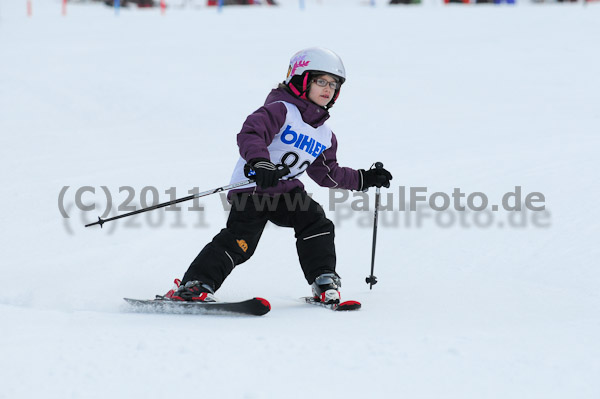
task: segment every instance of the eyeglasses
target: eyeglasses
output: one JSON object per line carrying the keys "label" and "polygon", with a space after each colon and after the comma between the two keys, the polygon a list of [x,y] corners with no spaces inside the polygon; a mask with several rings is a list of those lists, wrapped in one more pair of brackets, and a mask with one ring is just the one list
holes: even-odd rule
{"label": "eyeglasses", "polygon": [[332,90],[336,90],[339,86],[339,83],[335,81],[330,82],[324,79],[320,78],[312,80],[319,86],[322,87],[324,87],[328,85]]}

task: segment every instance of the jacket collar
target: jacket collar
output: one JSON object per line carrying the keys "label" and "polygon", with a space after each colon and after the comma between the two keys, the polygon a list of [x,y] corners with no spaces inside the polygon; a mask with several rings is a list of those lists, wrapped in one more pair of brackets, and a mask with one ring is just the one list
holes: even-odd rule
{"label": "jacket collar", "polygon": [[266,98],[265,105],[278,101],[284,101],[295,105],[299,110],[304,122],[316,128],[324,124],[329,117],[329,113],[327,110],[308,100],[301,99],[295,96],[283,88],[278,88],[272,90]]}

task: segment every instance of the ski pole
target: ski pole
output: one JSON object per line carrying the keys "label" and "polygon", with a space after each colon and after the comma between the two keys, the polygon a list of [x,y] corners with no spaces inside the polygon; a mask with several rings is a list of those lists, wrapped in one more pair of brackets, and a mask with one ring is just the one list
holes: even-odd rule
{"label": "ski pole", "polygon": [[[249,178],[248,179],[217,188],[170,201],[134,211],[106,219],[98,218],[99,221],[85,225],[85,227],[96,225],[100,225],[101,229],[105,222],[107,222],[153,210],[198,198],[229,190],[252,183],[255,179]],[[285,165],[277,166],[280,171],[279,176],[281,178],[290,172],[289,168]],[[254,171],[250,170],[246,175],[250,177],[255,175]]]}
{"label": "ski pole", "polygon": [[[366,279],[366,283],[370,285],[370,289],[372,290],[372,286],[377,283],[377,277],[373,275],[374,271],[375,256],[376,244],[377,231],[378,219],[378,211],[380,200],[380,187],[376,187],[375,203],[374,216],[373,233],[372,248],[371,267],[371,271],[370,275]],[[383,164],[380,162],[375,162],[375,169],[383,169]]]}
{"label": "ski pole", "polygon": [[144,208],[121,215],[105,219],[98,217],[98,221],[96,222],[85,225],[85,227],[93,226],[98,224],[102,228],[103,223],[126,217],[145,212],[150,211],[171,205],[198,198],[210,195],[216,193],[229,190],[238,187],[254,182],[250,179],[246,179],[246,180],[235,183],[199,193],[167,202]]}

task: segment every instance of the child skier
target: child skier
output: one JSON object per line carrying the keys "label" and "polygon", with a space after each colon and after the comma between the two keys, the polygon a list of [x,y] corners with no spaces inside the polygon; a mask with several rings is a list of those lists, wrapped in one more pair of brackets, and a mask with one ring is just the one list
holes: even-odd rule
{"label": "child skier", "polygon": [[291,59],[285,81],[270,92],[263,106],[247,117],[237,138],[240,156],[231,179],[232,183],[250,177],[256,182],[229,192],[228,198],[232,205],[226,226],[204,248],[190,265],[177,289],[166,295],[175,301],[215,301],[214,293],[236,266],[248,260],[254,254],[267,220],[281,227],[294,227],[297,250],[302,270],[316,300],[326,303],[339,303],[341,282],[336,270],[336,258],[334,242],[334,225],[326,216],[321,206],[309,197],[298,177],[305,172],[320,186],[353,190],[363,190],[369,187],[389,187],[392,176],[386,169],[357,170],[339,166],[336,159],[337,138],[325,123],[346,79],[345,68],[339,56],[325,48],[309,48],[296,53]]}

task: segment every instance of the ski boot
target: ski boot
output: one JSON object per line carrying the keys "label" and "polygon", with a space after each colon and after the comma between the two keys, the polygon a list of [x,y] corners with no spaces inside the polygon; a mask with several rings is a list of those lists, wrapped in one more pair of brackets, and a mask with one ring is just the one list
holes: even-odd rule
{"label": "ski boot", "polygon": [[335,273],[325,273],[316,278],[311,287],[315,300],[327,304],[335,304],[340,303],[341,297],[339,290],[341,286],[341,278]]}
{"label": "ski boot", "polygon": [[196,280],[194,281],[188,281],[185,285],[181,285],[181,281],[176,278],[175,283],[176,286],[165,295],[165,298],[177,301],[191,301],[212,302],[216,302],[213,289],[209,285]]}

